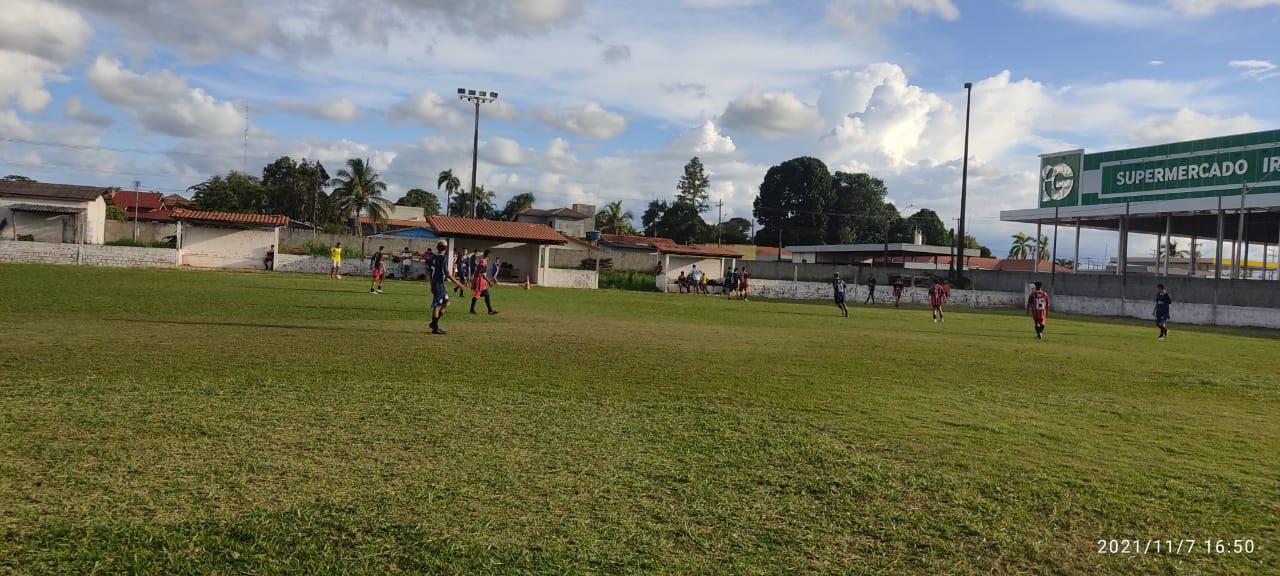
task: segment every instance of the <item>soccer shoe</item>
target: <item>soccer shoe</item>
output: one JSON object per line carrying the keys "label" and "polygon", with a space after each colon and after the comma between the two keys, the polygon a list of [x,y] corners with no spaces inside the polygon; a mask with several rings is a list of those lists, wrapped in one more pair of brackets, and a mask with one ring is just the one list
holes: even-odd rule
{"label": "soccer shoe", "polygon": [[432,329],[430,333],[434,335],[444,335],[448,333],[447,331],[442,329],[436,328],[437,329]]}
{"label": "soccer shoe", "polygon": [[500,313],[497,311],[492,310],[488,312],[488,315],[492,316],[493,315],[497,315]]}
{"label": "soccer shoe", "polygon": [[1041,333],[1037,333],[1036,336],[1036,337],[1038,340],[1042,340],[1043,339],[1043,335]]}

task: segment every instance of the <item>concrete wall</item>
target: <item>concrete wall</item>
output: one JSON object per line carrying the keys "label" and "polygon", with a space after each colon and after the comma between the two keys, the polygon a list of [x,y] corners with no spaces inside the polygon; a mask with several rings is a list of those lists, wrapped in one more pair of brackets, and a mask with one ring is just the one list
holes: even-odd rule
{"label": "concrete wall", "polygon": [[[166,237],[173,236],[176,232],[176,224],[170,223],[144,222],[138,222],[138,240],[142,242],[164,242]],[[134,221],[128,221],[106,220],[104,241],[133,240]]]}
{"label": "concrete wall", "polygon": [[12,262],[83,265],[114,267],[173,267],[177,265],[177,250],[169,249],[95,245],[81,245],[60,243],[18,242],[0,240],[0,262]]}
{"label": "concrete wall", "polygon": [[[757,279],[752,278],[750,285],[751,296],[765,298],[810,300],[833,300],[833,287],[827,282],[803,282]],[[986,308],[1021,308],[1025,298],[1022,293],[970,290],[966,291],[952,290],[949,307]],[[928,304],[928,289],[920,287],[905,288],[901,303],[924,305]],[[846,297],[850,303],[860,303],[865,301],[868,288],[864,285],[847,284]],[[876,290],[875,301],[882,303],[892,302],[892,286],[877,285]]]}
{"label": "concrete wall", "polygon": [[[104,243],[104,237],[106,204],[102,197],[89,202],[53,199],[40,199],[8,197],[0,199],[0,221],[9,221],[4,230],[4,239],[13,239],[11,227],[14,220],[12,212],[5,207],[14,204],[37,204],[81,208],[85,210],[80,219],[80,223],[83,227],[83,242],[91,244],[100,244]],[[29,233],[22,229],[20,221],[18,235],[24,235]]]}
{"label": "concrete wall", "polygon": [[[312,273],[317,274],[328,274],[331,266],[331,260],[327,257],[301,255],[277,254],[274,270],[280,272]],[[368,260],[364,258],[344,258],[341,271],[342,275],[361,276],[369,276],[371,273]],[[388,270],[394,268],[398,271],[398,267],[390,266]],[[263,264],[259,260],[258,269]]]}
{"label": "concrete wall", "polygon": [[653,272],[661,256],[650,250],[615,249],[605,246],[601,246],[601,258],[612,258],[612,269],[618,271],[630,271]]}
{"label": "concrete wall", "polygon": [[593,270],[551,269],[546,270],[539,286],[564,288],[598,289],[598,273]]}
{"label": "concrete wall", "polygon": [[276,231],[272,229],[242,229],[184,225],[181,232],[181,264],[189,266],[203,268],[226,268],[261,269],[268,248],[276,242]]}

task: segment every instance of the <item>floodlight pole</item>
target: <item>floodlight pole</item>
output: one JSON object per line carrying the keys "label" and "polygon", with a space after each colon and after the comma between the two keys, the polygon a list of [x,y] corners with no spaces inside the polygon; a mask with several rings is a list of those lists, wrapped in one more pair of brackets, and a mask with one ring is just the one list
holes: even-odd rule
{"label": "floodlight pole", "polygon": [[473,149],[471,180],[470,188],[471,192],[471,199],[470,216],[475,219],[478,199],[477,194],[478,140],[478,136],[481,104],[497,101],[498,93],[489,91],[481,91],[459,88],[458,93],[460,99],[474,104],[475,109],[474,116]]}
{"label": "floodlight pole", "polygon": [[969,154],[969,141],[972,92],[972,83],[967,82],[963,85],[967,92],[964,149],[964,155],[962,167],[962,186],[961,195],[960,218],[957,230],[956,244],[957,248],[956,257],[953,261],[955,268],[953,274],[952,283],[959,286],[959,280],[963,275],[965,236],[965,226],[967,195],[967,173]]}

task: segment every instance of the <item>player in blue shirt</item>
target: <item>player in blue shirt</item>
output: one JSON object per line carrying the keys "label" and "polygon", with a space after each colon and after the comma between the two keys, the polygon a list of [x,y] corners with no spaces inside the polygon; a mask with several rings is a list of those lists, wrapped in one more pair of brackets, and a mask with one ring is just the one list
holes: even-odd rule
{"label": "player in blue shirt", "polygon": [[1153,314],[1160,332],[1158,339],[1166,339],[1168,335],[1167,321],[1171,318],[1171,306],[1172,302],[1171,297],[1163,284],[1157,284],[1158,291],[1156,296]]}
{"label": "player in blue shirt", "polygon": [[439,242],[437,246],[437,254],[431,258],[429,267],[432,297],[432,319],[430,326],[432,334],[446,334],[447,332],[439,327],[439,322],[445,313],[449,302],[449,298],[446,281],[451,282],[460,289],[465,288],[451,272],[451,267],[447,255],[447,243]]}
{"label": "player in blue shirt", "polygon": [[833,295],[835,303],[841,310],[844,317],[848,317],[848,312],[846,302],[846,283],[840,276],[839,272],[835,272],[832,279]]}

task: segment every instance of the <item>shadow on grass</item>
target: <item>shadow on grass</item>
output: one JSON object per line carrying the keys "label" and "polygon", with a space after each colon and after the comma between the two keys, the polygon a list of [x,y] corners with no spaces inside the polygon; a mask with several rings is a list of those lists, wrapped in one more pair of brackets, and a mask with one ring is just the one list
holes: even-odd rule
{"label": "shadow on grass", "polygon": [[376,330],[365,328],[356,328],[344,326],[331,326],[296,324],[262,323],[204,320],[170,320],[123,318],[109,318],[108,321],[113,321],[129,323],[169,325],[210,326],[249,328],[287,329],[341,332],[374,332],[385,333],[387,330]]}

